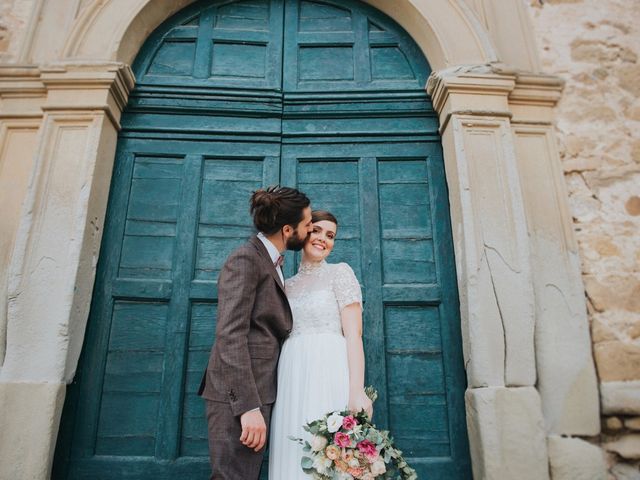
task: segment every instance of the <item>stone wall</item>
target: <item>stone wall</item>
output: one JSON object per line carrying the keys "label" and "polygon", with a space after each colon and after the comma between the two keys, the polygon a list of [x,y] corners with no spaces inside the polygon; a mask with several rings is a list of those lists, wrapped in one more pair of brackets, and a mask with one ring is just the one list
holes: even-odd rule
{"label": "stone wall", "polygon": [[560,76],[566,80],[565,91],[556,112],[560,153],[570,198],[570,206],[580,250],[590,318],[594,353],[600,383],[603,414],[603,431],[601,441],[608,453],[613,479],[640,479],[640,120],[640,3],[636,0],[523,0],[529,6],[544,72]]}

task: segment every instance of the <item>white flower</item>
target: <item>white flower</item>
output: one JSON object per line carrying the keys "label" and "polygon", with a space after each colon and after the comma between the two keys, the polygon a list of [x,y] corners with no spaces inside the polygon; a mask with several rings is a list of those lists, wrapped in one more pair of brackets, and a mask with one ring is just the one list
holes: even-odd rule
{"label": "white flower", "polygon": [[325,474],[331,466],[333,462],[324,455],[320,454],[314,460],[313,464],[313,468],[320,474]]}
{"label": "white flower", "polygon": [[332,413],[327,419],[327,426],[328,430],[330,433],[334,433],[338,431],[342,426],[343,418],[345,418],[337,413]]}
{"label": "white flower", "polygon": [[317,452],[322,451],[326,447],[328,442],[326,438],[322,436],[318,435],[314,435],[310,443],[312,451]]}
{"label": "white flower", "polygon": [[386,467],[384,461],[383,462],[382,458],[371,464],[371,473],[374,475],[380,475],[386,472]]}
{"label": "white flower", "polygon": [[357,458],[352,458],[348,463],[349,467],[350,467],[354,468],[359,467],[359,462]]}

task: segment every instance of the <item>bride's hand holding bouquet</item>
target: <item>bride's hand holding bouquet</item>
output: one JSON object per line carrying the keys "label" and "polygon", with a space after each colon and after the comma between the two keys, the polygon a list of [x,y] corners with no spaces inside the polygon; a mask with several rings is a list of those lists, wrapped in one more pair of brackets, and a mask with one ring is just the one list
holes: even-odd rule
{"label": "bride's hand holding bouquet", "polygon": [[357,389],[357,390],[350,392],[349,398],[348,409],[351,413],[356,413],[364,411],[371,420],[373,416],[373,403],[372,399],[368,396],[365,389]]}
{"label": "bride's hand holding bouquet", "polygon": [[[386,479],[417,480],[417,474],[407,463],[402,456],[402,452],[395,448],[388,431],[379,431],[371,422],[371,417],[364,410],[354,413],[349,410],[328,413],[321,418],[313,421],[302,427],[311,434],[310,440],[289,437],[303,446],[303,454],[301,464],[302,470],[316,480],[365,480]],[[372,404],[378,395],[373,388],[367,387],[364,392]]]}

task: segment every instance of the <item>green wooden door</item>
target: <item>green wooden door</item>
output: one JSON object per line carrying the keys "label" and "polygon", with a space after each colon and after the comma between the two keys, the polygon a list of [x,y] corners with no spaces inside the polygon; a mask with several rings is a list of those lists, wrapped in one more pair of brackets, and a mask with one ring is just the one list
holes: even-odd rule
{"label": "green wooden door", "polygon": [[[390,429],[423,478],[460,479],[471,478],[464,415],[464,388],[458,308],[446,186],[436,116],[423,89],[430,67],[409,36],[389,18],[357,1],[248,0],[197,2],[165,22],[147,40],[134,65],[138,82],[123,118],[93,301],[78,372],[67,396],[54,467],[54,479],[144,479],[207,478],[209,468],[203,402],[195,393],[214,338],[217,274],[227,254],[252,233],[247,200],[254,189],[276,183],[297,186],[309,194],[315,206],[333,211],[340,220],[339,240],[332,261],[348,261],[353,267],[365,291],[365,343],[369,381],[380,390],[375,421]],[[291,254],[284,273],[293,275],[297,261]]]}

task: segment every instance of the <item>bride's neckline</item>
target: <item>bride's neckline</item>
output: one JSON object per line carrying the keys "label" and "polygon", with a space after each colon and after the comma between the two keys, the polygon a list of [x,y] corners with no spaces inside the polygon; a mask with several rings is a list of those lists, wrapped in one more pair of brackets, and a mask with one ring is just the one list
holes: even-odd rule
{"label": "bride's neckline", "polygon": [[326,266],[326,262],[327,261],[323,260],[319,262],[304,262],[306,261],[301,262],[299,268],[298,273],[307,274],[320,270],[325,264]]}

